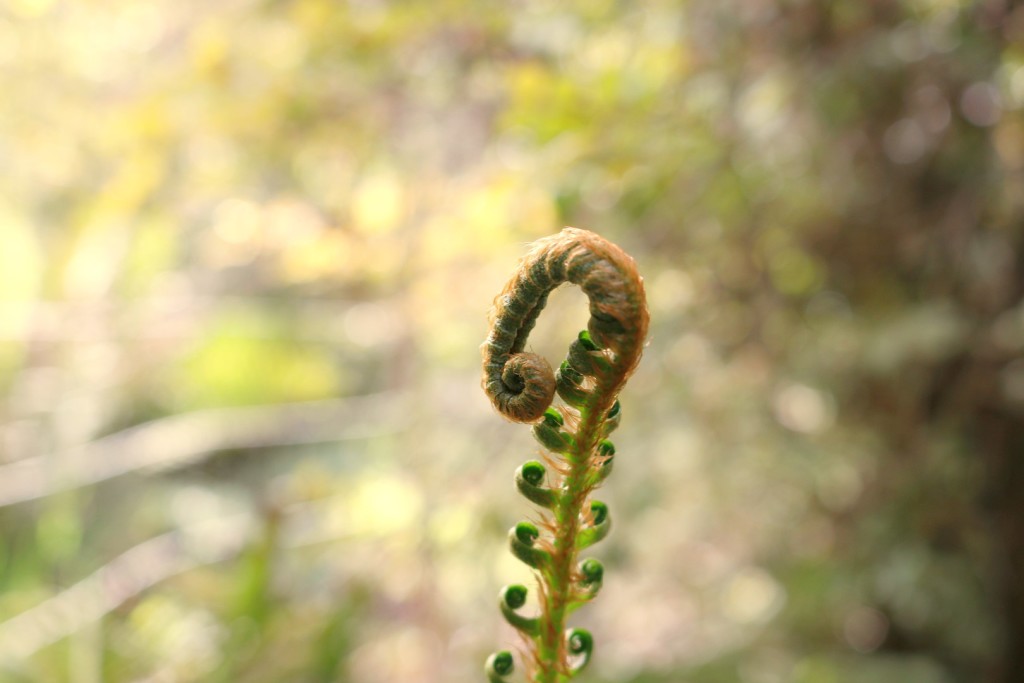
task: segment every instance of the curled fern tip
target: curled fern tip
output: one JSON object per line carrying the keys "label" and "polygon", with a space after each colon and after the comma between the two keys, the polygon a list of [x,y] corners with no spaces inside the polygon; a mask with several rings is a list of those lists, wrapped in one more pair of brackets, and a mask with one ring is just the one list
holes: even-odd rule
{"label": "curled fern tip", "polygon": [[[509,531],[509,551],[535,571],[540,612],[535,618],[520,614],[529,592],[525,585],[513,584],[502,589],[498,603],[505,620],[522,635],[529,649],[525,662],[530,683],[566,683],[584,669],[591,660],[594,640],[588,630],[565,627],[568,616],[577,608],[595,598],[603,584],[604,566],[594,558],[579,561],[578,552],[603,540],[612,528],[609,507],[589,496],[611,473],[617,450],[607,437],[620,425],[622,411],[617,396],[639,361],[649,323],[643,284],[632,259],[618,247],[591,232],[568,227],[556,235],[536,241],[504,289],[493,301],[490,332],[483,346],[483,386],[494,407],[509,420],[532,424],[533,435],[543,448],[542,461],[530,460],[516,470],[515,485],[520,494],[540,508],[538,522],[520,522]],[[548,361],[525,350],[528,338],[553,289],[566,282],[579,286],[589,298],[589,324],[570,344],[566,358],[554,373]],[[504,651],[491,656],[487,665],[488,681],[500,681],[513,670],[511,654]],[[557,395],[565,405],[551,406]]]}

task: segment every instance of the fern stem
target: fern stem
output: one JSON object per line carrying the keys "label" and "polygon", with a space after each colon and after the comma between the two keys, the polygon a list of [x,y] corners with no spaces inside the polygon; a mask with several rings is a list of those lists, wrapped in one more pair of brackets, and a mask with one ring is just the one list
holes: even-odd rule
{"label": "fern stem", "polygon": [[574,446],[566,455],[569,469],[562,484],[562,495],[554,512],[555,520],[554,549],[550,571],[540,577],[547,583],[542,593],[545,597],[540,624],[539,663],[535,683],[559,683],[570,679],[565,667],[568,658],[565,634],[568,609],[574,597],[574,571],[578,556],[577,539],[580,534],[580,521],[588,498],[593,488],[593,479],[590,475],[593,456],[600,438],[600,428],[604,417],[616,397],[602,387],[590,395],[590,399],[582,409]]}
{"label": "fern stem", "polygon": [[555,683],[568,679],[562,675],[563,663],[567,660],[564,632],[566,627],[567,609],[571,597],[573,568],[576,562],[577,551],[574,543],[579,531],[579,520],[588,492],[584,487],[588,470],[587,458],[580,458],[571,464],[564,483],[565,495],[556,512],[556,527],[552,565],[549,575],[545,577],[547,585],[544,591],[545,601],[542,611],[539,651],[540,658],[536,683]]}

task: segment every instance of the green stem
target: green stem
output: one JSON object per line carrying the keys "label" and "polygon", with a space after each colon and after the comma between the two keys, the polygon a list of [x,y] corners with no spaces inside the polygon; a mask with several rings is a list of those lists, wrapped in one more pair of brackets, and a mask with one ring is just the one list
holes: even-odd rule
{"label": "green stem", "polygon": [[556,526],[550,568],[541,575],[545,584],[544,602],[539,625],[538,669],[534,679],[534,683],[561,683],[570,679],[571,675],[563,672],[563,665],[567,660],[565,633],[567,616],[574,597],[573,574],[578,554],[577,541],[580,531],[580,518],[592,487],[591,458],[600,439],[599,430],[604,416],[614,401],[614,395],[603,392],[604,386],[591,394],[591,400],[581,410],[581,416],[573,448],[566,454],[569,470],[562,484],[561,494],[553,512]]}

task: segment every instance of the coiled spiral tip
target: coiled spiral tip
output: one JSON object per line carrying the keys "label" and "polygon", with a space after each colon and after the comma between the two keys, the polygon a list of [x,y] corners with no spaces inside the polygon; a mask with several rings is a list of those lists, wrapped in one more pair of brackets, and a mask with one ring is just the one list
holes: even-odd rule
{"label": "coiled spiral tip", "polygon": [[573,628],[566,631],[567,648],[570,655],[577,658],[576,662],[571,666],[571,671],[575,674],[581,671],[586,667],[590,660],[592,655],[594,643],[593,638],[590,632],[581,628]]}
{"label": "coiled spiral tip", "polygon": [[500,378],[493,378],[484,386],[501,414],[513,421],[523,423],[530,423],[538,420],[553,401],[557,386],[554,373],[548,361],[539,355],[524,352],[510,355],[501,371]]}
{"label": "coiled spiral tip", "polygon": [[522,495],[532,502],[546,508],[553,508],[557,497],[556,492],[542,485],[547,473],[544,465],[537,461],[532,460],[523,464],[516,472],[515,480],[517,488]]}
{"label": "coiled spiral tip", "polygon": [[503,588],[499,596],[499,606],[504,617],[509,624],[518,630],[528,635],[535,636],[539,630],[539,620],[535,617],[526,617],[521,615],[516,611],[525,605],[528,592],[527,588],[520,584],[512,584]]}
{"label": "coiled spiral tip", "polygon": [[604,568],[601,562],[593,558],[588,558],[580,563],[578,567],[579,571],[579,583],[581,591],[581,599],[586,600],[590,600],[597,596],[603,584]]}
{"label": "coiled spiral tip", "polygon": [[576,542],[577,548],[581,549],[589,547],[603,540],[609,534],[611,527],[611,519],[608,507],[605,503],[596,500],[591,502],[590,506],[591,524],[580,531],[577,537]]}
{"label": "coiled spiral tip", "polygon": [[509,535],[509,543],[512,554],[529,566],[538,569],[548,564],[551,556],[547,551],[534,547],[534,543],[538,538],[540,533],[536,526],[530,522],[522,521],[511,529]]}
{"label": "coiled spiral tip", "polygon": [[533,433],[538,442],[553,453],[564,453],[573,447],[573,436],[562,429],[564,425],[564,419],[561,413],[555,408],[548,408],[542,413],[543,419],[533,426]]}
{"label": "coiled spiral tip", "polygon": [[485,664],[485,672],[488,678],[489,683],[505,683],[504,678],[514,672],[514,663],[512,655],[509,651],[500,651],[490,655]]}

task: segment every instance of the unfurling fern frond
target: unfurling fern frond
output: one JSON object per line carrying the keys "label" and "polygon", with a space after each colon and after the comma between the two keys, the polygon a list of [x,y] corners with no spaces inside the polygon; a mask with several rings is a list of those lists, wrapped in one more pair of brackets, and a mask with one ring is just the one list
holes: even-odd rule
{"label": "unfurling fern frond", "polygon": [[[560,683],[572,679],[590,661],[594,641],[589,631],[565,626],[569,613],[596,596],[604,578],[604,567],[595,559],[578,560],[578,552],[602,540],[610,530],[611,518],[607,505],[589,497],[611,472],[616,447],[607,438],[618,425],[622,412],[617,396],[639,361],[649,322],[643,283],[633,260],[617,246],[589,231],[567,228],[557,235],[536,241],[494,303],[489,336],[483,345],[483,386],[495,407],[509,420],[533,424],[533,436],[549,452],[544,456],[555,475],[549,483],[546,465],[529,460],[516,471],[516,486],[522,495],[541,508],[541,523],[520,522],[509,532],[510,551],[536,571],[541,612],[535,617],[522,616],[518,611],[526,602],[527,587],[513,584],[501,590],[499,605],[507,621],[522,634],[530,649],[526,664],[533,683]],[[525,351],[528,336],[553,289],[566,282],[580,286],[589,299],[590,315],[588,326],[570,346],[567,357],[555,373],[545,359]],[[503,681],[514,669],[512,654],[504,650],[489,657],[486,667],[488,681]],[[556,394],[565,404],[551,407]]]}

